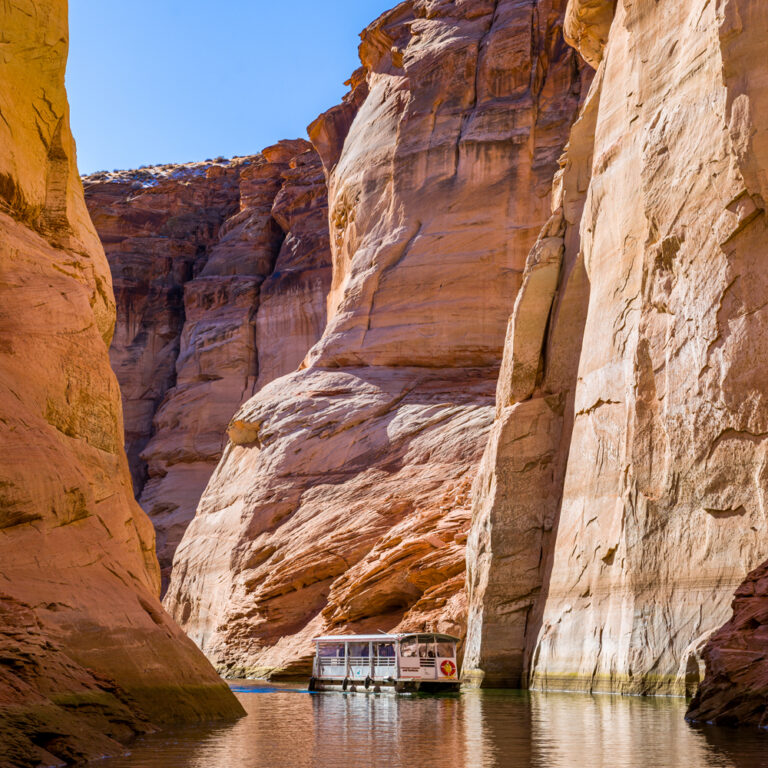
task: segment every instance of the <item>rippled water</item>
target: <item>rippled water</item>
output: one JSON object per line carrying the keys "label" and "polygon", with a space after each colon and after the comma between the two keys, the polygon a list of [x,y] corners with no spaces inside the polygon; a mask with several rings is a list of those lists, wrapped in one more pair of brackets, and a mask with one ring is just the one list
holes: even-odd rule
{"label": "rippled water", "polygon": [[768,733],[692,727],[683,720],[685,704],[682,700],[547,693],[503,692],[473,692],[447,697],[435,697],[326,693],[313,693],[296,688],[247,683],[232,686],[249,715],[234,724],[191,728],[153,736],[134,745],[130,756],[100,762],[103,768],[637,768],[768,768]]}

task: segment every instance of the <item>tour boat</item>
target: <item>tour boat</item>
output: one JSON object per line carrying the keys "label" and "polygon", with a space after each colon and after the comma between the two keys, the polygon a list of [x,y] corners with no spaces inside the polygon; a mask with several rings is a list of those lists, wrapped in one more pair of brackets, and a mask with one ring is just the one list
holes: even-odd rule
{"label": "tour boat", "polygon": [[450,635],[431,633],[414,633],[384,634],[371,635],[334,635],[315,638],[316,652],[309,687],[311,691],[390,692],[439,692],[458,691],[460,685],[456,655],[456,643],[460,640]]}

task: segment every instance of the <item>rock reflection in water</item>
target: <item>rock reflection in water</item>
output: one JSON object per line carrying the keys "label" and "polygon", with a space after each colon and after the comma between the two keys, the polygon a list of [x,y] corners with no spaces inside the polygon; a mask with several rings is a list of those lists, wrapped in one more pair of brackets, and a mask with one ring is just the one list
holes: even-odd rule
{"label": "rock reflection in water", "polygon": [[683,700],[513,692],[472,692],[452,697],[403,697],[332,693],[312,694],[297,689],[243,684],[235,688],[249,716],[231,725],[180,730],[151,737],[135,745],[130,756],[100,763],[105,768],[714,768],[768,768],[768,734],[694,728],[685,723]]}

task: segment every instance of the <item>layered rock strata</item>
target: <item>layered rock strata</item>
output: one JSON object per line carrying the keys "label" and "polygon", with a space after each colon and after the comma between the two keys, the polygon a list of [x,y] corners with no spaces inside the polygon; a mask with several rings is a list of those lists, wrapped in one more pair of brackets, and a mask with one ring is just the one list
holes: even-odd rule
{"label": "layered rock strata", "polygon": [[[767,359],[764,274],[766,169],[764,68],[758,52],[768,10],[749,0],[641,3],[571,0],[568,11],[568,32],[587,59],[600,68],[572,137],[560,183],[580,194],[580,253],[590,288],[571,290],[565,281],[569,249],[546,231],[529,259],[527,281],[533,288],[526,307],[525,289],[519,298],[505,355],[495,435],[484,464],[485,498],[478,509],[469,560],[476,623],[468,641],[481,676],[529,680],[536,686],[643,693],[687,691],[699,683],[701,651],[714,629],[727,618],[732,595],[747,573],[766,557],[765,467],[768,415],[761,363]],[[570,295],[579,303],[589,296],[583,332],[572,337],[580,355],[570,406],[561,384],[550,385],[550,366],[561,366],[552,352],[561,302]],[[591,155],[578,184],[568,185],[569,168]],[[502,625],[515,651],[499,644],[495,631]],[[554,309],[542,335],[543,302]],[[549,302],[558,262],[561,270],[556,298]],[[538,345],[541,378],[532,382]]]}
{"label": "layered rock strata", "polygon": [[176,379],[176,364],[185,317],[184,286],[200,272],[217,240],[222,223],[239,209],[239,174],[246,159],[240,162],[175,165],[131,171],[94,174],[83,179],[86,199],[90,214],[106,252],[112,274],[117,311],[117,320],[109,356],[120,384],[124,407],[125,427],[125,445],[137,498],[141,494],[148,477],[147,462],[140,458],[152,434],[152,423],[157,410]]}
{"label": "layered rock strata", "polygon": [[472,521],[467,550],[468,625],[463,677],[467,685],[490,687],[525,687],[549,572],[574,415],[574,401],[581,343],[589,298],[589,286],[578,231],[592,164],[592,148],[600,89],[600,78],[588,89],[589,73],[583,72],[585,99],[553,183],[552,213],[527,258],[523,279],[508,326],[503,360],[497,385],[495,420],[473,489]]}
{"label": "layered rock strata", "polygon": [[118,321],[110,353],[125,403],[126,443],[137,497],[157,530],[157,550],[166,583],[176,548],[222,452],[225,428],[237,408],[267,382],[296,368],[325,326],[325,300],[330,284],[326,186],[320,159],[307,141],[284,141],[252,157],[97,174],[85,179],[86,201],[105,248],[115,281]]}
{"label": "layered rock strata", "polygon": [[470,489],[493,417],[493,397],[509,310],[520,285],[526,256],[550,213],[551,178],[578,106],[582,83],[575,55],[562,42],[563,3],[546,1],[450,3],[416,0],[400,4],[363,31],[360,52],[363,69],[353,76],[349,97],[308,129],[328,173],[333,274],[326,330],[297,372],[272,382],[241,408],[229,426],[229,443],[177,553],[166,605],[216,664],[230,673],[273,674],[306,670],[311,636],[321,631],[430,628],[464,633],[464,551],[470,512]]}
{"label": "layered rock strata", "polygon": [[202,655],[158,603],[159,577],[152,525],[133,499],[127,462],[122,447],[122,416],[118,389],[107,355],[116,316],[108,265],[88,215],[77,170],[64,83],[68,42],[66,1],[18,2],[0,7],[0,278],[0,765],[60,764],[117,752],[128,738],[168,722],[238,715],[242,710]]}

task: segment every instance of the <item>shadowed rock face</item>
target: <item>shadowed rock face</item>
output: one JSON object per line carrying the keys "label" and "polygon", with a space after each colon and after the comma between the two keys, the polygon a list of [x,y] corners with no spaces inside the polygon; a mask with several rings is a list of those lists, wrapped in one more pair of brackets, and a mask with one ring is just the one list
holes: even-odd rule
{"label": "shadowed rock face", "polygon": [[169,722],[239,715],[241,708],[204,658],[167,615],[158,601],[159,581],[152,525],[133,499],[127,462],[122,447],[122,415],[118,388],[106,354],[114,326],[115,308],[107,262],[85,207],[70,129],[64,79],[68,40],[66,3],[19,1],[1,6],[0,129],[0,765],[54,764],[113,753],[132,736]]}
{"label": "shadowed rock face", "polygon": [[222,452],[226,426],[237,408],[264,384],[296,368],[325,325],[325,299],[330,283],[326,185],[320,160],[307,141],[284,141],[251,157],[92,175],[84,180],[87,202],[114,275],[118,316],[110,357],[119,380],[125,406],[125,439],[137,497],[157,530],[157,549],[166,585],[175,550]]}
{"label": "shadowed rock face", "polygon": [[750,725],[768,728],[768,564],[764,564],[752,572],[737,591],[733,606],[733,617],[712,636],[702,652],[706,668],[706,676],[690,706],[687,717],[692,720],[724,725]]}
{"label": "shadowed rock face", "polygon": [[117,311],[117,321],[109,356],[120,383],[123,398],[125,422],[125,443],[137,498],[141,494],[148,477],[147,463],[139,457],[151,438],[154,415],[176,379],[176,363],[185,316],[184,286],[199,274],[218,238],[222,223],[239,210],[240,194],[239,176],[246,160],[228,164],[196,164],[92,175],[83,179],[87,206],[106,252],[113,278]]}
{"label": "shadowed rock face", "polygon": [[231,673],[289,673],[307,669],[310,636],[321,631],[431,628],[464,633],[464,551],[470,512],[469,490],[493,419],[493,397],[508,315],[521,281],[527,253],[550,214],[551,179],[579,103],[581,80],[575,56],[562,41],[563,2],[404,2],[364,30],[360,52],[363,69],[353,75],[349,97],[310,126],[309,132],[328,174],[333,277],[325,332],[297,372],[272,382],[241,408],[228,427],[230,442],[177,552],[166,605],[216,664]]}
{"label": "shadowed rock face", "polygon": [[[498,417],[484,466],[469,556],[471,601],[468,655],[479,673],[545,687],[682,693],[698,684],[701,652],[712,632],[726,619],[734,590],[768,552],[765,469],[768,427],[766,379],[760,372],[768,359],[765,325],[765,211],[768,146],[765,121],[766,74],[759,42],[768,24],[768,8],[750,0],[716,4],[695,0],[675,4],[571,0],[568,13],[568,35],[600,70],[574,130],[555,189],[564,195],[565,236],[557,211],[528,260],[524,285],[513,315],[497,398]],[[556,318],[569,299],[587,308],[562,355]],[[582,262],[589,289],[568,278],[567,266],[573,257]],[[580,240],[570,248],[567,227],[580,224]],[[578,367],[573,367],[572,344],[579,349]],[[543,328],[547,303],[554,313]],[[558,293],[552,293],[558,267]]]}

